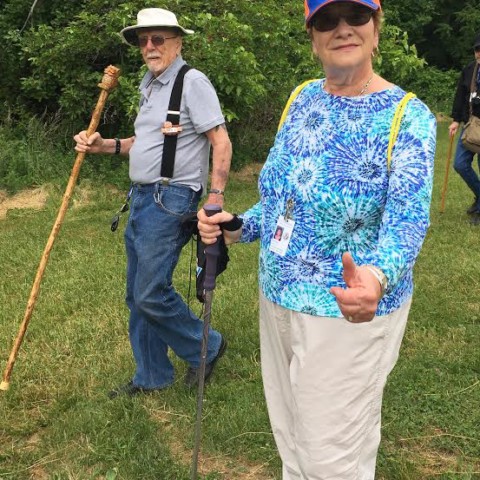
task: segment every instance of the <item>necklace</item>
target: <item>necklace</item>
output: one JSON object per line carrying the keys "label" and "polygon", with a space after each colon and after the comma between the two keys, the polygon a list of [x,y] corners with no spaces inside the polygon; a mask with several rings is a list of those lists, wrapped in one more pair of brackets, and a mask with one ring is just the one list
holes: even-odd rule
{"label": "necklace", "polygon": [[361,90],[358,95],[361,96],[367,92],[368,90],[368,88],[373,79],[374,74],[372,74],[372,75]]}
{"label": "necklace", "polygon": [[[365,84],[358,94],[358,96],[361,96],[365,94],[368,90],[368,88],[373,80],[374,74],[371,75],[371,76]],[[325,81],[323,88],[324,90],[328,92],[327,87],[327,81]]]}

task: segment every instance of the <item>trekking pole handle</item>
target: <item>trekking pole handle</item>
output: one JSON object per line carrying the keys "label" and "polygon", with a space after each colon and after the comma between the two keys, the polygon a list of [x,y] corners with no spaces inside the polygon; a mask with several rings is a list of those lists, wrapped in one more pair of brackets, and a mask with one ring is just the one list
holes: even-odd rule
{"label": "trekking pole handle", "polygon": [[[220,250],[218,242],[218,238],[215,243],[205,247],[206,264],[204,286],[205,291],[210,291],[214,290],[216,281],[217,260],[220,255]],[[203,208],[207,216],[212,216],[217,213],[221,213],[222,209],[219,205],[213,204],[205,204]]]}

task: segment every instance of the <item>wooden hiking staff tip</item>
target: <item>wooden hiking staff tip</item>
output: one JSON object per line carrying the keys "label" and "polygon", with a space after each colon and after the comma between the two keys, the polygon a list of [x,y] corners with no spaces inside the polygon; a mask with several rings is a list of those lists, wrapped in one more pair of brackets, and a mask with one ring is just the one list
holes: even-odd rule
{"label": "wooden hiking staff tip", "polygon": [[452,136],[454,135],[450,136],[450,140],[448,152],[447,156],[446,169],[443,185],[442,189],[441,198],[440,213],[444,213],[445,208],[445,204],[447,189],[449,173],[453,146],[454,136]]}
{"label": "wooden hiking staff tip", "polygon": [[[68,205],[77,181],[81,166],[85,157],[85,152],[78,152],[63,198],[57,217],[43,252],[30,295],[22,323],[10,354],[0,387],[0,390],[6,391],[9,387],[11,375],[16,358],[24,337],[39,293],[40,285],[54,242],[57,236],[66,213]],[[97,84],[101,88],[101,92],[92,116],[87,132],[87,136],[92,135],[96,130],[109,93],[117,86],[120,70],[116,67],[110,65],[104,71],[101,83]]]}

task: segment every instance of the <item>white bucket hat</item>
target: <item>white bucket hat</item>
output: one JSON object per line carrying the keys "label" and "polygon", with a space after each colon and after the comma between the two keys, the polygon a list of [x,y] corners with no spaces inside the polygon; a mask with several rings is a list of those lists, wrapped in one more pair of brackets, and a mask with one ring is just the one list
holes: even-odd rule
{"label": "white bucket hat", "polygon": [[124,28],[120,33],[128,44],[134,46],[138,46],[137,37],[137,29],[156,28],[174,28],[179,30],[186,35],[195,33],[194,32],[179,25],[175,14],[167,10],[159,8],[147,8],[139,11],[137,15],[137,25]]}

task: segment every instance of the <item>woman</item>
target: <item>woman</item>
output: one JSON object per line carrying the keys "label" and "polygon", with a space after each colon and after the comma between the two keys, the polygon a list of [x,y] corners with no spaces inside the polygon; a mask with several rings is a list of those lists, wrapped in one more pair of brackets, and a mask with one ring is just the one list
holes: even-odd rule
{"label": "woman", "polygon": [[[378,46],[381,12],[379,0],[305,0],[306,26],[314,52],[323,65],[326,78],[306,85],[293,102],[259,177],[260,201],[239,218],[225,211],[209,218],[201,210],[198,215],[200,232],[205,243],[214,243],[222,231],[227,242],[260,240],[260,325],[262,374],[270,421],[282,462],[284,480],[373,479],[380,436],[380,417],[382,393],[388,375],[396,362],[411,302],[413,288],[412,270],[429,224],[429,207],[432,187],[436,124],[433,115],[423,103],[414,98],[407,105],[392,155],[391,169],[387,168],[387,151],[393,117],[405,92],[373,72],[372,57]],[[283,227],[287,240],[271,242],[278,225]]]}

